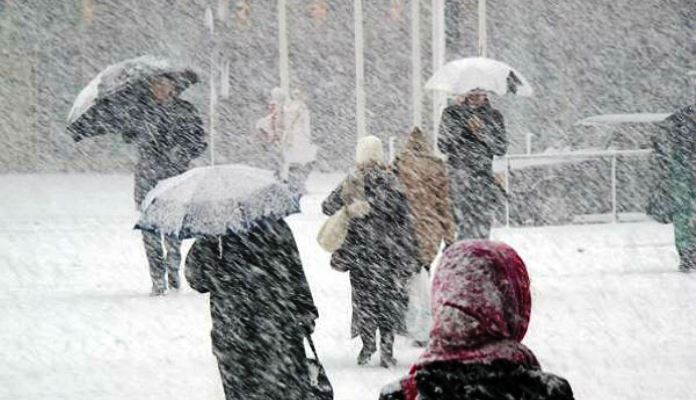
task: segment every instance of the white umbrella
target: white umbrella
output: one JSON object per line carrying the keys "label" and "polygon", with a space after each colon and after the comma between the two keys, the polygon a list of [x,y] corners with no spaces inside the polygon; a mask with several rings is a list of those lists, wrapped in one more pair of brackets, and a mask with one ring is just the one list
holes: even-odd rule
{"label": "white umbrella", "polygon": [[509,93],[527,97],[533,95],[533,90],[524,76],[507,64],[503,62],[483,57],[470,57],[449,62],[439,69],[426,84],[426,89],[459,94],[464,94],[475,89],[481,89],[501,95]]}
{"label": "white umbrella", "polygon": [[269,218],[280,219],[299,211],[299,193],[295,193],[285,184],[277,180],[272,171],[236,164],[195,168],[174,177],[160,181],[154,189],[150,191],[141,206],[141,216],[135,228],[155,232],[182,239],[199,236],[212,236],[245,232],[261,220]]}

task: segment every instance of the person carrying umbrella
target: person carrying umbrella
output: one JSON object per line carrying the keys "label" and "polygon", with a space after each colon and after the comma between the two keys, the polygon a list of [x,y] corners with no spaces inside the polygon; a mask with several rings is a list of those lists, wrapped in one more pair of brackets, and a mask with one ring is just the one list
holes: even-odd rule
{"label": "person carrying umbrella", "polygon": [[[110,133],[120,133],[125,141],[136,145],[138,157],[135,168],[134,200],[138,209],[147,194],[161,180],[187,171],[190,162],[204,151],[207,145],[201,119],[198,112],[192,104],[177,96],[190,85],[197,82],[197,75],[189,69],[178,70],[170,67],[167,61],[148,56],[144,56],[109,66],[96,77],[78,96],[68,118],[68,129],[75,141],[92,136]],[[142,235],[152,281],[152,295],[164,295],[168,287],[178,289],[180,285],[179,269],[181,258],[179,240],[144,231]]]}
{"label": "person carrying umbrella", "polygon": [[308,367],[308,359],[304,353],[303,339],[311,334],[318,316],[292,231],[283,218],[299,211],[299,196],[285,183],[279,181],[274,172],[243,165],[233,164],[193,168],[185,173],[162,181],[147,196],[143,203],[141,216],[135,228],[161,233],[171,237],[196,239],[186,258],[186,278],[191,288],[201,293],[210,293],[211,333],[213,353],[217,359],[226,399],[284,399],[301,400],[311,398],[321,380]]}
{"label": "person carrying umbrella", "polygon": [[439,130],[438,148],[447,158],[447,162],[453,213],[455,219],[457,240],[468,239],[487,239],[492,225],[493,212],[501,194],[501,189],[495,181],[492,166],[494,156],[502,156],[507,152],[508,140],[502,114],[491,106],[485,90],[471,90],[464,98],[458,97],[457,103],[446,108],[443,112]]}

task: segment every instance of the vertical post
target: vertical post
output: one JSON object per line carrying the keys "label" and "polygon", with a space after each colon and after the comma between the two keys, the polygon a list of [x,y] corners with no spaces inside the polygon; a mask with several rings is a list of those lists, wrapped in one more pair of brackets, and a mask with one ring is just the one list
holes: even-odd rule
{"label": "vertical post", "polygon": [[355,50],[356,84],[356,113],[357,133],[358,139],[367,135],[366,127],[365,104],[364,77],[364,56],[363,19],[362,0],[354,0]]}
{"label": "vertical post", "polygon": [[[445,0],[432,0],[432,43],[433,65],[433,74],[444,65],[445,55]],[[444,94],[438,91],[433,91],[433,133],[434,143],[436,146],[439,127],[441,111],[444,107],[445,99]]]}
{"label": "vertical post", "polygon": [[394,162],[396,156],[395,151],[396,151],[395,146],[395,142],[396,138],[394,136],[390,136],[389,139],[388,143],[389,153],[389,164],[393,163],[393,160]]}
{"label": "vertical post", "polygon": [[526,154],[528,154],[528,155],[532,153],[532,137],[535,136],[531,133],[529,131],[526,135]]}
{"label": "vertical post", "polygon": [[510,167],[510,159],[508,155],[504,156],[506,161],[505,166],[506,164],[505,177],[505,194],[506,198],[505,207],[505,226],[508,227],[510,226]]}
{"label": "vertical post", "polygon": [[211,47],[210,54],[210,77],[209,110],[209,126],[210,136],[209,143],[210,159],[211,165],[215,165],[215,135],[214,122],[216,94],[215,91],[215,69],[214,65],[215,61],[214,52],[215,52],[214,33],[214,18],[212,10],[210,6],[207,6],[205,12],[205,23],[209,30]]}
{"label": "vertical post", "polygon": [[616,223],[618,221],[617,204],[617,189],[616,174],[617,158],[616,154],[612,150],[611,169],[611,185],[612,207],[612,222]]}
{"label": "vertical post", "polygon": [[421,55],[420,14],[420,0],[411,0],[411,31],[412,29],[411,42],[412,72],[412,87],[413,105],[412,126],[422,128],[422,91],[421,78],[422,74],[421,69]]}
{"label": "vertical post", "polygon": [[487,29],[486,6],[486,0],[478,0],[478,38],[479,56],[483,57],[487,57]]}
{"label": "vertical post", "polygon": [[287,96],[289,95],[289,55],[287,31],[287,13],[286,0],[278,0],[278,35],[279,57],[280,86],[284,94]]}

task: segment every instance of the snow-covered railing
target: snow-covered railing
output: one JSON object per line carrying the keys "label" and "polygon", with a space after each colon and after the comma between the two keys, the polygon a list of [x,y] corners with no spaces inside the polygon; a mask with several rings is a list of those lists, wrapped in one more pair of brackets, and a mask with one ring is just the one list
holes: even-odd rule
{"label": "snow-covered railing", "polygon": [[[534,166],[533,160],[539,161],[539,165],[546,165],[553,164],[555,160],[560,163],[580,159],[602,158],[611,157],[611,186],[612,222],[617,222],[618,218],[617,209],[616,171],[617,157],[643,157],[651,155],[651,150],[647,149],[640,149],[638,150],[588,150],[568,152],[543,153],[533,154],[509,154],[497,159],[504,163],[505,179],[505,190],[509,195],[510,185],[510,174],[512,161],[519,160],[527,160],[532,162],[526,163],[526,167]],[[509,228],[510,214],[509,196],[506,196],[505,219],[505,225]]]}

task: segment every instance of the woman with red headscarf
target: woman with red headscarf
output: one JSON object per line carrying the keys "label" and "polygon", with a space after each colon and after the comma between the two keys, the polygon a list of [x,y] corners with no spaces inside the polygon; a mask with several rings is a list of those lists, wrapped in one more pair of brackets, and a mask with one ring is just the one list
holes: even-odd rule
{"label": "woman with red headscarf", "polygon": [[530,281],[524,263],[515,251],[505,244],[483,240],[458,242],[447,249],[436,271],[432,287],[432,307],[433,321],[428,348],[414,365],[406,378],[383,389],[380,400],[504,400],[573,400],[573,394],[568,382],[562,378],[543,372],[533,353],[521,342],[527,330],[531,311]]}

